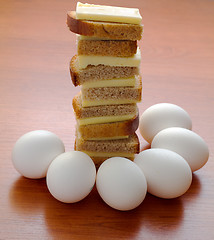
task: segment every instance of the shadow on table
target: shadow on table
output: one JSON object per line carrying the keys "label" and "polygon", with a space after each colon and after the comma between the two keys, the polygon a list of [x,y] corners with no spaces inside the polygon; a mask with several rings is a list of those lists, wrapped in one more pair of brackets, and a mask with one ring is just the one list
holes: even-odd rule
{"label": "shadow on table", "polygon": [[112,239],[123,238],[128,239],[135,238],[142,230],[144,234],[158,231],[164,233],[173,233],[173,231],[178,231],[184,217],[185,209],[185,204],[195,198],[200,192],[200,182],[198,177],[193,174],[193,182],[191,187],[185,195],[179,198],[168,200],[158,198],[148,194],[142,204],[137,208],[133,210],[125,212],[115,210],[105,204],[99,196],[95,186],[89,195],[83,200],[77,203],[71,204],[62,203],[53,198],[49,193],[46,186],[45,179],[37,180],[32,180],[21,177],[14,183],[10,190],[9,199],[14,210],[20,214],[29,215],[34,215],[38,214],[43,215],[44,222],[44,226],[53,238],[65,238],[71,236],[77,236],[82,239],[89,239],[92,235],[94,239],[100,239],[100,235],[105,239]]}
{"label": "shadow on table", "polygon": [[15,181],[10,190],[9,195],[9,201],[12,207],[12,209],[22,215],[32,215],[38,212],[41,212],[41,209],[44,209],[45,203],[45,199],[48,193],[48,191],[46,187],[45,179],[33,180],[35,179],[28,179],[24,177],[21,176]]}

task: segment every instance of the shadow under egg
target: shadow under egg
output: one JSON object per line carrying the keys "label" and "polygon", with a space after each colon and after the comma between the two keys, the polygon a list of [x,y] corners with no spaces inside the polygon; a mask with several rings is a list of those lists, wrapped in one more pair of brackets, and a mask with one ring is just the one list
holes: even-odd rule
{"label": "shadow under egg", "polygon": [[110,207],[102,200],[97,191],[95,186],[89,195],[84,199],[76,203],[69,203],[71,204],[62,203],[52,198],[48,205],[45,206],[45,221],[48,232],[55,238],[60,237],[65,237],[73,234],[77,235],[83,239],[88,239],[91,235],[95,239],[99,236],[105,236],[106,239],[117,238],[123,236],[129,239],[131,238],[139,231],[141,223],[141,217],[138,215],[142,213],[137,208],[133,210],[129,211],[119,211],[114,209]]}
{"label": "shadow under egg", "polygon": [[181,198],[181,197],[176,198],[172,199],[164,199],[156,197],[148,193],[142,205],[142,210],[144,213],[144,223],[151,231],[155,230],[160,231],[160,229],[164,232],[170,232],[177,231],[182,222],[184,215],[184,211],[183,202]]}
{"label": "shadow under egg", "polygon": [[199,176],[195,173],[193,173],[192,178],[192,182],[190,187],[186,193],[182,196],[183,200],[184,198],[186,202],[187,200],[187,203],[192,200],[193,200],[200,195],[201,191],[201,184]]}
{"label": "shadow under egg", "polygon": [[48,193],[48,191],[46,185],[45,178],[41,179],[29,179],[22,176],[21,175],[14,183],[11,188],[9,192],[9,196],[8,197],[13,210],[21,214],[27,215],[31,214],[35,214],[37,212],[41,212],[41,208],[43,208],[46,197]]}

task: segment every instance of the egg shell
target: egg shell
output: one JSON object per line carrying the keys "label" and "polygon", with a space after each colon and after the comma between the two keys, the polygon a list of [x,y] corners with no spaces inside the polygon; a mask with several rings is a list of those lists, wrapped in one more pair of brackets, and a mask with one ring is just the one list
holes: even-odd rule
{"label": "egg shell", "polygon": [[190,168],[188,164],[183,157],[172,151],[164,149],[150,149],[143,151],[137,155],[134,161],[141,169],[144,173],[147,181],[148,191],[152,195],[162,198],[169,199],[178,197],[184,194],[189,188],[191,184],[192,180],[192,173]]}
{"label": "egg shell", "polygon": [[168,103],[160,103],[154,105],[150,107],[144,111],[140,118],[139,127],[140,132],[143,137],[147,142],[151,143],[155,135],[160,131],[166,128],[173,127],[180,127],[190,129],[192,129],[192,121],[188,113],[182,108],[174,104]]}
{"label": "egg shell", "polygon": [[119,157],[113,157],[104,161],[99,168],[97,174],[96,185],[98,192],[103,200],[111,207],[118,210],[125,211],[133,209],[140,205],[144,199],[146,195],[147,189],[147,185],[145,177],[143,173],[139,167],[133,162],[125,158]]}
{"label": "egg shell", "polygon": [[54,158],[65,151],[64,144],[58,136],[51,132],[44,130],[36,130],[27,133],[20,137],[16,142],[13,148],[12,153],[12,161],[14,166],[19,173],[24,176],[28,178],[37,179],[45,177],[48,167]]}
{"label": "egg shell", "polygon": [[86,154],[82,152],[76,151],[72,151],[70,152],[66,152],[60,155],[52,161],[48,169],[46,180],[47,186],[49,190],[53,197],[62,202],[67,203],[74,203],[79,201],[85,198],[91,191],[95,183],[96,175],[96,168],[94,163],[90,157]]}
{"label": "egg shell", "polygon": [[163,148],[171,150],[179,154],[180,155],[187,161],[191,168],[192,172],[193,172],[201,168],[205,165],[208,160],[209,156],[209,151],[208,147],[206,143],[199,135],[194,132],[187,129],[175,127],[171,128],[165,129],[159,132],[154,138],[151,145],[151,148]]}

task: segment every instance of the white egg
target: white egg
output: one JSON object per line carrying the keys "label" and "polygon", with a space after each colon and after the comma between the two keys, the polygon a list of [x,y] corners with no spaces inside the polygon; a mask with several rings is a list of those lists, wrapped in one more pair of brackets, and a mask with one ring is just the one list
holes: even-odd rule
{"label": "white egg", "polygon": [[103,200],[110,206],[115,209],[124,211],[133,209],[140,205],[144,199],[146,195],[147,189],[147,185],[145,177],[143,173],[139,167],[132,161],[125,158],[119,157],[113,157],[104,161],[101,165],[98,170],[97,175],[96,185],[98,192]]}
{"label": "white egg", "polygon": [[206,143],[199,135],[194,132],[187,129],[175,127],[171,127],[173,128],[168,128],[161,131],[154,137],[153,142],[152,140],[151,148],[163,148],[171,150],[179,154],[180,155],[187,161],[191,168],[192,172],[193,172],[203,167],[208,160],[209,156],[209,151],[208,147]]}
{"label": "white egg", "polygon": [[192,173],[190,168],[188,164],[183,157],[172,151],[164,149],[150,149],[143,151],[137,155],[134,161],[143,171],[147,180],[148,192],[157,197],[169,199],[178,197],[184,194],[189,188],[191,184],[192,180]]}
{"label": "white egg", "polygon": [[45,177],[48,167],[54,158],[65,151],[64,145],[62,141],[60,140],[58,136],[51,132],[44,130],[35,130],[37,131],[32,131],[25,134],[18,139],[15,144],[12,151],[12,161],[14,166],[19,173],[24,176],[28,178],[36,179]]}
{"label": "white egg", "polygon": [[62,202],[67,203],[72,203],[80,201],[88,195],[92,189],[94,185],[96,177],[96,168],[94,163],[90,157],[86,154],[82,152],[76,151],[70,151],[72,152],[67,152],[60,155],[55,159],[53,160],[48,169],[46,180],[47,186],[49,190],[53,197]]}
{"label": "white egg", "polygon": [[157,133],[162,130],[166,128],[173,127],[180,127],[190,129],[192,128],[192,123],[191,119],[189,115],[185,110],[178,106],[173,104],[167,103],[161,103],[153,105],[144,111],[140,118],[139,127],[140,132],[144,139],[150,143],[152,142],[152,140]]}

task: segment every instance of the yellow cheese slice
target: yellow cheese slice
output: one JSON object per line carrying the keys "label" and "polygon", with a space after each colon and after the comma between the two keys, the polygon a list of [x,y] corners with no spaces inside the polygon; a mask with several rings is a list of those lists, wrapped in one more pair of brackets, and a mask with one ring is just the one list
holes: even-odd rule
{"label": "yellow cheese slice", "polygon": [[115,140],[122,139],[126,139],[130,136],[126,135],[128,136],[118,136],[112,137],[98,138],[87,138],[87,140],[94,140],[98,141],[103,140]]}
{"label": "yellow cheese slice", "polygon": [[124,115],[108,116],[92,117],[89,118],[77,119],[77,123],[80,125],[86,125],[95,124],[106,123],[117,122],[124,121],[134,118],[136,115],[136,113],[132,114]]}
{"label": "yellow cheese slice", "polygon": [[130,153],[118,152],[95,152],[80,150],[85,153],[91,157],[115,157],[119,156],[123,157],[132,158],[136,155],[134,153]]}
{"label": "yellow cheese slice", "polygon": [[89,65],[94,65],[96,66],[100,64],[111,66],[123,66],[134,67],[138,67],[140,66],[141,58],[141,52],[139,46],[137,49],[136,55],[135,53],[132,57],[119,57],[105,56],[87,55],[78,55],[77,59],[79,67],[79,69],[83,69],[87,67]]}
{"label": "yellow cheese slice", "polygon": [[137,103],[141,101],[141,98],[140,100],[132,99],[125,99],[119,100],[121,99],[112,100],[106,99],[108,100],[86,100],[82,99],[82,105],[83,107],[96,106],[104,105],[121,104],[128,104]]}
{"label": "yellow cheese slice", "polygon": [[95,21],[112,22],[126,23],[133,24],[140,24],[142,20],[142,18],[140,14],[139,9],[135,8],[116,7],[110,6],[101,5],[85,4],[78,2],[76,8],[76,19],[91,20]]}
{"label": "yellow cheese slice", "polygon": [[134,87],[136,84],[136,77],[134,76],[130,78],[111,79],[106,80],[102,80],[90,82],[86,82],[81,85],[82,89],[92,88],[103,87],[121,87],[125,86],[130,87]]}
{"label": "yellow cheese slice", "polygon": [[[103,38],[105,37],[101,38],[101,37],[87,36],[76,34],[77,43],[78,45],[78,41],[83,40],[109,40],[109,38]],[[110,39],[113,40],[115,39]]]}

